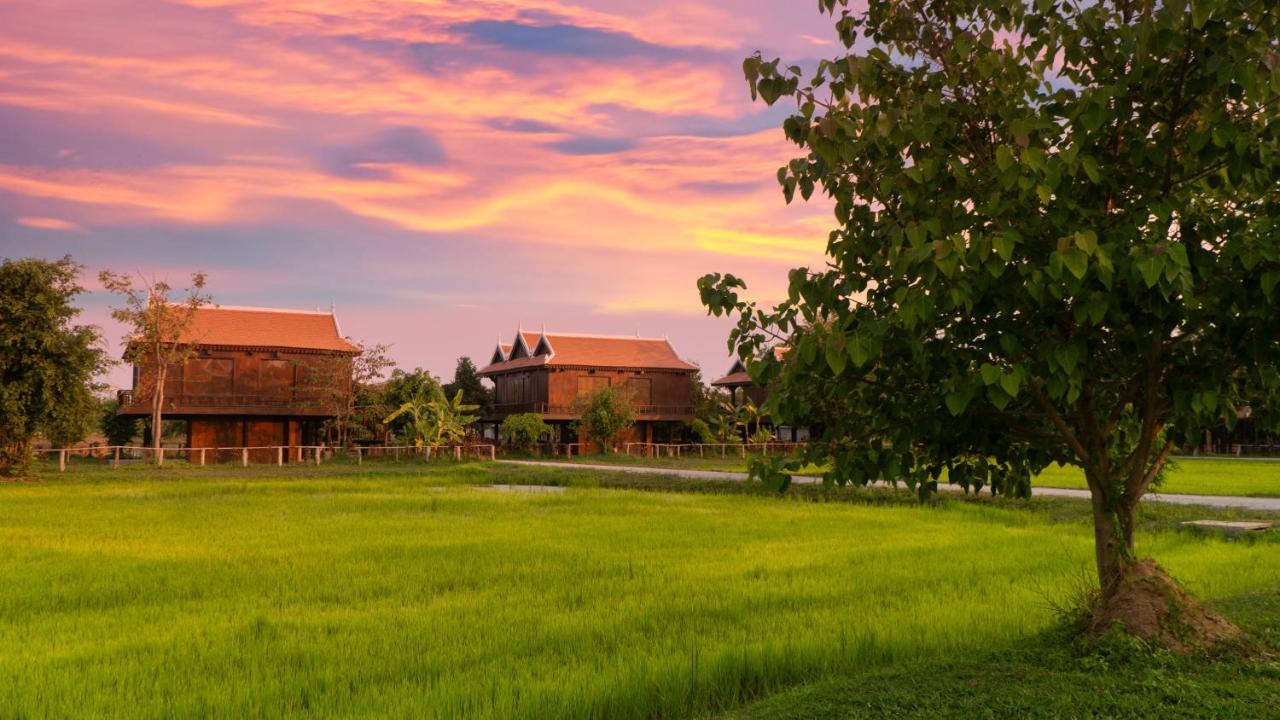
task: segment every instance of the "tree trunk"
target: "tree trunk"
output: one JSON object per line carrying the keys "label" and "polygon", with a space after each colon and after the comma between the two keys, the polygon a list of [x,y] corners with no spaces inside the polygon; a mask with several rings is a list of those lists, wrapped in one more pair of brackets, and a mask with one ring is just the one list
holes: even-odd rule
{"label": "tree trunk", "polygon": [[163,456],[161,452],[163,437],[162,418],[163,412],[165,373],[158,371],[156,386],[152,399],[152,443],[155,463],[159,466],[163,464]]}
{"label": "tree trunk", "polygon": [[1135,560],[1134,529],[1136,522],[1136,503],[1128,503],[1119,497],[1109,507],[1102,487],[1091,484],[1091,502],[1094,519],[1096,567],[1101,590],[1105,598],[1112,593],[1126,566]]}

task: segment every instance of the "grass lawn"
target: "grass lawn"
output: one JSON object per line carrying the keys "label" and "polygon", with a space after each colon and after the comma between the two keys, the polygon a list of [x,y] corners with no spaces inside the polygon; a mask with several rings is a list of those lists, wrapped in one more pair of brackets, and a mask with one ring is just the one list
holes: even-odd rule
{"label": "grass lawn", "polygon": [[[1175,459],[1157,492],[1209,495],[1280,497],[1280,460],[1181,457]],[[731,454],[726,458],[715,457],[645,458],[613,454],[608,456],[598,455],[570,458],[571,462],[643,465],[655,467],[746,472],[746,461]],[[1034,484],[1046,487],[1086,488],[1083,474],[1078,468],[1051,466],[1037,477]],[[822,468],[809,466],[801,474],[821,474]],[[564,457],[556,457],[555,461],[566,461]]]}
{"label": "grass lawn", "polygon": [[[952,693],[963,688],[970,659],[1029,653],[1056,621],[1049,603],[1067,598],[1091,570],[1091,532],[1077,503],[985,503],[953,498],[927,506],[897,502],[897,494],[799,492],[784,499],[725,484],[702,484],[697,492],[661,492],[663,478],[620,478],[596,473],[479,465],[428,467],[407,465],[382,467],[250,468],[84,470],[0,487],[0,716],[345,716],[615,718],[688,717],[731,711],[754,717],[811,717],[814,713],[768,715],[789,695],[791,708],[852,692],[836,678],[880,676],[886,690]],[[1273,534],[1233,541],[1171,528],[1166,514],[1146,524],[1142,547],[1201,597],[1228,604],[1280,588],[1280,538]],[[503,492],[473,484],[551,481],[571,486],[563,493]],[[1241,716],[1269,713],[1274,694],[1239,693]],[[1277,622],[1250,602],[1239,616],[1264,630]],[[922,679],[958,667],[951,685],[922,683]],[[835,684],[789,690],[824,678]],[[790,689],[758,706],[752,700]],[[884,694],[877,702],[907,702]]]}

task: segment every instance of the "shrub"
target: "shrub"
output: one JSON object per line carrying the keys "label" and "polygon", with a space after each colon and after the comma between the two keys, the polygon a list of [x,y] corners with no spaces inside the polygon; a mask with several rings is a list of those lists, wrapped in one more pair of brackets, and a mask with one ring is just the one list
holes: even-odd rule
{"label": "shrub", "polygon": [[607,387],[587,395],[579,396],[573,403],[574,413],[581,415],[576,424],[581,433],[601,446],[602,452],[608,453],[613,443],[619,435],[634,423],[634,413],[628,401],[620,394]]}
{"label": "shrub", "polygon": [[512,451],[529,453],[542,437],[552,432],[552,427],[543,421],[542,417],[535,413],[522,413],[510,415],[504,419],[501,425],[501,438]]}

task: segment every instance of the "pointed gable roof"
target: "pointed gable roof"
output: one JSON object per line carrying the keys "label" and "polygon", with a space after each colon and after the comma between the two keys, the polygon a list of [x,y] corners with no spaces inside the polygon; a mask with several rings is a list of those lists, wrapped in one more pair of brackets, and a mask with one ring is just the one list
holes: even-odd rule
{"label": "pointed gable roof", "polygon": [[243,347],[290,349],[350,353],[360,353],[360,348],[345,340],[341,334],[335,313],[241,307],[202,307],[197,310],[181,343],[202,346]]}
{"label": "pointed gable roof", "polygon": [[528,356],[517,357],[514,350],[505,362],[493,363],[479,371],[482,375],[497,374],[505,371],[543,366],[606,368],[653,369],[688,371],[697,370],[696,366],[681,360],[668,340],[638,337],[521,332],[516,341],[527,349]]}

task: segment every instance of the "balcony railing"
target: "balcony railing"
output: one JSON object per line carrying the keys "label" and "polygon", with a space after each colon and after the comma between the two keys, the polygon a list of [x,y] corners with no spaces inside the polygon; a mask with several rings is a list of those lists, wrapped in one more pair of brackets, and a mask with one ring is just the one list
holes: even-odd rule
{"label": "balcony railing", "polygon": [[[297,397],[293,395],[233,394],[194,394],[181,393],[165,396],[165,408],[241,408],[282,409],[315,406],[320,404],[318,399],[310,397]],[[131,408],[144,404],[149,407],[150,399],[131,390],[118,391],[118,400],[120,408]]]}
{"label": "balcony railing", "polygon": [[[498,403],[493,406],[494,412],[498,414],[533,413],[548,415],[568,415],[573,416],[580,414],[570,405],[559,405],[540,402],[525,402],[523,403]],[[662,416],[680,416],[693,414],[693,408],[689,405],[633,405],[632,409],[637,417]]]}

